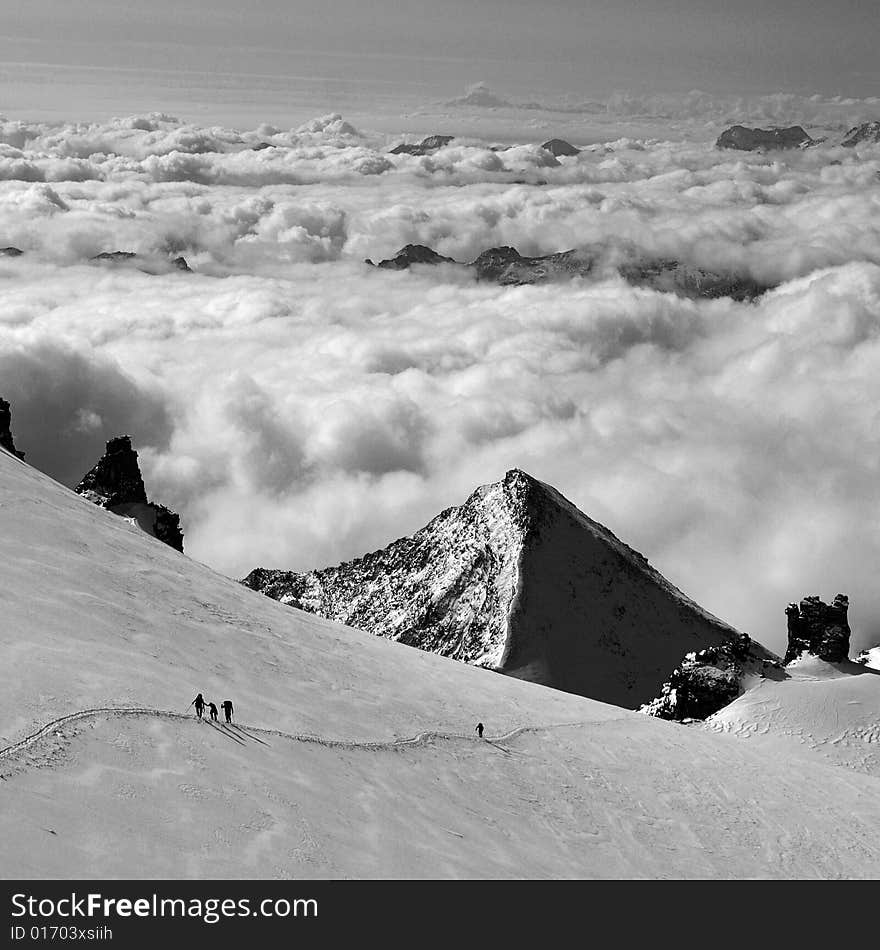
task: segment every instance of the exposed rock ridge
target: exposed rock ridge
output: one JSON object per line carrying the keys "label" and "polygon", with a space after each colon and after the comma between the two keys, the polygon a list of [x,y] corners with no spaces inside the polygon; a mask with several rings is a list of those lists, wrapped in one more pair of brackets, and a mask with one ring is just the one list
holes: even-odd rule
{"label": "exposed rock ridge", "polygon": [[564,140],[555,138],[543,143],[541,147],[548,151],[556,157],[565,156],[575,156],[579,154],[581,150]]}
{"label": "exposed rock ridge", "polygon": [[503,246],[484,251],[467,266],[473,269],[480,280],[489,280],[503,285],[514,284],[529,284],[563,276],[571,277],[588,275],[593,271],[594,260],[589,256],[573,250],[535,257],[523,257],[514,247]]}
{"label": "exposed rock ridge", "polygon": [[725,130],[716,141],[716,147],[721,148],[750,151],[762,149],[780,149],[803,148],[814,144],[815,140],[811,138],[801,126],[775,127],[767,129],[748,128],[738,124]]}
{"label": "exposed rock ridge", "polygon": [[462,264],[423,245],[410,244],[401,249],[393,258],[382,260],[376,266],[369,258],[365,262],[383,269],[403,270],[413,265],[453,264],[471,269],[479,280],[488,280],[504,285],[534,284],[547,280],[594,276],[600,277],[615,273],[631,284],[696,298],[713,298],[729,297],[738,301],[750,301],[772,288],[747,277],[732,273],[722,273],[691,266],[674,259],[640,259],[633,249],[614,249],[614,263],[608,263],[609,248],[591,247],[526,258],[511,246],[489,248],[468,264]]}
{"label": "exposed rock ridge", "polygon": [[[408,244],[397,253],[394,258],[383,260],[377,266],[384,269],[402,270],[416,264],[425,264],[434,265],[444,263],[457,263],[451,258],[445,257],[425,245]],[[373,264],[372,260],[367,259],[366,263]]]}
{"label": "exposed rock ridge", "polygon": [[864,123],[849,130],[841,144],[844,147],[850,148],[862,143],[880,143],[880,121],[875,121],[877,120]]}
{"label": "exposed rock ridge", "polygon": [[791,603],[786,609],[788,629],[788,646],[784,660],[787,665],[805,652],[809,653],[829,662],[841,662],[848,659],[851,632],[848,622],[848,596],[838,593],[830,605],[826,604],[817,596],[807,596],[799,603]]}
{"label": "exposed rock ridge", "polygon": [[116,250],[99,253],[90,258],[91,261],[113,266],[134,265],[139,272],[155,275],[171,272],[175,270],[189,273],[193,272],[186,259],[182,256],[164,258],[160,255],[145,255],[129,251]]}
{"label": "exposed rock ridge", "polygon": [[126,435],[108,440],[105,453],[94,467],[87,473],[74,490],[93,503],[114,513],[134,520],[143,530],[179,551],[183,552],[183,535],[180,529],[179,516],[165,506],[149,502],[137,459],[137,452],[132,449],[130,436]]}
{"label": "exposed rock ridge", "polygon": [[418,156],[423,156],[446,146],[453,140],[454,136],[436,134],[424,138],[421,142],[412,144],[402,143],[396,146],[390,150],[390,154],[408,154]]}

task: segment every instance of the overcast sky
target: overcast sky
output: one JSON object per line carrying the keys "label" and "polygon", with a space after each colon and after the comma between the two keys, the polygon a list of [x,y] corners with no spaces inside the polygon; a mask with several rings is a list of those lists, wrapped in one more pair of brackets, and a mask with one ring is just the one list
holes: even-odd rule
{"label": "overcast sky", "polygon": [[718,93],[792,92],[855,96],[880,95],[876,42],[880,19],[875,0],[623,0],[303,0],[19,0],[0,0],[4,25],[0,41],[0,111],[13,112],[24,97],[22,64],[32,64],[34,83],[51,86],[39,93],[61,111],[91,112],[114,83],[107,74],[86,84],[81,73],[45,72],[47,65],[108,68],[140,72],[138,95],[161,106],[174,96],[167,79],[182,70],[215,71],[242,76],[243,85],[259,86],[258,76],[288,77],[292,94],[317,81],[325,100],[347,93],[346,84],[367,84],[379,94],[445,96],[479,80],[516,95],[556,92],[582,97],[603,96],[614,90],[681,92],[696,88]]}

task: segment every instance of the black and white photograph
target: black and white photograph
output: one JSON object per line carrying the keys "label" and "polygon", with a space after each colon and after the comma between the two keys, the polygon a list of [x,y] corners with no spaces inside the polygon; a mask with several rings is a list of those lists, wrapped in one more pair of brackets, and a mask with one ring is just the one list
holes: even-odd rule
{"label": "black and white photograph", "polygon": [[[0,0],[0,875],[17,896],[5,905],[4,936],[23,947],[66,911],[13,882],[142,882],[143,919],[175,915],[160,904],[178,885],[221,882],[242,918],[316,916],[305,882],[851,881],[880,879],[880,8],[864,0]],[[65,906],[82,942],[124,942],[120,906],[76,901]]]}

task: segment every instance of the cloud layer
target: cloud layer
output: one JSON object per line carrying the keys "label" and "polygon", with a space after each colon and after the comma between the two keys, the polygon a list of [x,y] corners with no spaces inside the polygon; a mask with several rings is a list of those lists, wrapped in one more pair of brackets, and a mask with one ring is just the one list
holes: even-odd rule
{"label": "cloud layer", "polygon": [[[481,141],[457,141],[429,156],[388,155],[391,139],[359,131],[335,114],[294,129],[203,129],[155,114],[90,126],[2,123],[0,136],[0,246],[18,246],[22,257],[0,257],[0,394],[13,401],[15,441],[32,462],[70,485],[93,464],[109,436],[128,431],[139,448],[149,495],[182,513],[188,552],[236,577],[259,565],[303,570],[383,546],[515,465],[545,479],[635,547],[707,608],[779,649],[784,641],[784,605],[806,593],[850,593],[857,646],[880,640],[880,600],[872,575],[880,550],[880,428],[880,147],[840,148],[830,142],[802,152],[763,155],[715,151],[711,142],[617,139],[556,161],[535,142],[498,150]],[[692,300],[628,286],[616,276],[516,288],[480,284],[453,267],[373,270],[362,259],[392,256],[405,243],[423,243],[461,261],[502,243],[532,255],[588,245],[629,248],[781,284],[754,304]],[[128,264],[96,263],[93,255],[114,250],[138,252]],[[182,254],[195,272],[179,272],[167,262]]]}

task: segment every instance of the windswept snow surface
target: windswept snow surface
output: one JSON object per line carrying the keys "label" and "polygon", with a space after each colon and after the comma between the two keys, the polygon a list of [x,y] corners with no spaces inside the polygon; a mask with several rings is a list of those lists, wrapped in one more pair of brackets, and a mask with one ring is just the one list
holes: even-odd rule
{"label": "windswept snow surface", "polygon": [[751,740],[749,744],[785,755],[789,753],[816,757],[825,762],[844,766],[880,778],[880,671],[852,662],[830,663],[805,653],[785,668],[789,678],[779,681],[766,679],[758,681],[739,698],[707,720],[707,729]]}
{"label": "windswept snow surface", "polygon": [[[0,736],[0,830],[3,877],[241,878],[246,877],[876,877],[880,872],[880,783],[876,777],[662,721],[437,657],[286,608],[194,562],[0,452]],[[231,697],[243,724],[232,729],[197,722],[185,707],[198,690],[214,701]],[[472,730],[478,718],[487,724],[487,740],[477,740]]]}

